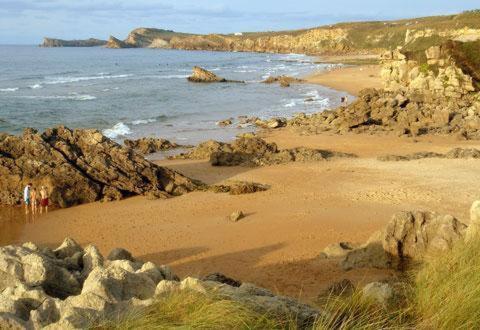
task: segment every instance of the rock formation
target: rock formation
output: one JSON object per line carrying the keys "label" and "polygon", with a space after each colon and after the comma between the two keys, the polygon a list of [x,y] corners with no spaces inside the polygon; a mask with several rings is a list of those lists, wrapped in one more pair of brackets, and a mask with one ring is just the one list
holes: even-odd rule
{"label": "rock formation", "polygon": [[289,86],[293,83],[300,83],[304,82],[304,80],[292,77],[286,76],[273,76],[269,77],[265,80],[262,82],[268,84],[279,83],[281,87],[291,87]]}
{"label": "rock formation", "polygon": [[140,138],[142,139],[132,140],[128,139],[124,140],[124,145],[132,149],[141,154],[146,155],[153,153],[179,148],[188,148],[192,146],[187,146],[179,145],[170,141],[165,139],[153,138]]}
{"label": "rock formation", "polygon": [[110,36],[110,37],[106,44],[106,48],[118,49],[125,48],[133,48],[133,46],[112,36]]}
{"label": "rock formation", "polygon": [[242,81],[228,80],[224,78],[219,77],[215,74],[214,73],[202,68],[196,66],[193,68],[193,72],[192,76],[188,77],[188,81],[198,83],[224,83],[228,82],[241,83],[245,83]]}
{"label": "rock formation", "polygon": [[326,160],[335,157],[355,157],[354,155],[324,150],[304,148],[304,147],[280,150],[275,143],[268,143],[264,140],[256,137],[250,138],[241,137],[230,144],[214,141],[213,140],[202,143],[188,152],[174,157],[180,159],[209,159],[212,166],[260,166],[287,163],[290,162],[315,161]]}
{"label": "rock formation", "polygon": [[119,145],[95,130],[71,129],[62,126],[47,130],[41,135],[34,130],[26,129],[22,137],[0,134],[0,185],[2,189],[0,193],[0,204],[17,205],[22,199],[23,187],[31,181],[37,187],[45,185],[50,193],[51,202],[61,207],[65,207],[97,201],[102,199],[109,200],[135,195],[141,195],[150,192],[161,192],[166,195],[179,195],[197,189],[199,184],[174,171],[160,167],[146,160],[129,149]]}
{"label": "rock formation", "polygon": [[43,43],[39,46],[49,48],[54,47],[90,47],[105,46],[107,43],[107,41],[103,40],[92,38],[84,40],[67,40],[48,38],[44,38]]}
{"label": "rock formation", "polygon": [[201,294],[210,294],[241,303],[263,314],[270,313],[278,317],[292,317],[300,328],[311,327],[320,311],[292,299],[275,295],[269,291],[247,283],[241,283],[219,274],[213,274],[202,280],[189,277],[180,282],[178,278],[168,266],[158,266],[150,262],[144,262],[135,258],[126,250],[116,249],[111,252],[108,258],[104,258],[95,246],[90,245],[82,249],[73,239],[65,239],[61,246],[54,250],[39,247],[32,243],[27,243],[20,246],[6,246],[0,248],[0,329],[38,329],[46,327],[50,329],[83,329],[93,327],[106,320],[117,320],[127,313],[132,313],[153,305],[163,296],[182,291],[191,291]]}
{"label": "rock formation", "polygon": [[465,239],[473,239],[480,234],[480,202],[476,201],[472,204],[470,226],[467,226],[450,215],[443,215],[432,212],[417,211],[409,212],[400,212],[395,214],[383,230],[376,233],[363,245],[346,242],[330,245],[321,253],[320,257],[338,260],[343,269],[348,270],[355,268],[392,268],[403,270],[413,262],[421,262],[428,254],[442,252],[449,250],[457,243]]}
{"label": "rock formation", "polygon": [[455,98],[448,98],[441,94],[421,93],[393,92],[381,90],[368,89],[361,92],[357,100],[346,107],[341,107],[335,110],[323,112],[311,115],[299,115],[288,121],[288,125],[295,128],[300,134],[316,134],[327,131],[338,133],[344,133],[349,131],[374,134],[388,132],[398,135],[408,135],[412,136],[428,134],[454,134],[463,138],[480,139],[480,93],[471,93],[464,95],[459,99]]}
{"label": "rock formation", "polygon": [[389,51],[382,55],[382,59],[383,67],[381,73],[382,80],[387,91],[392,91],[396,92],[400,91],[430,93],[450,97],[459,98],[474,91],[473,78],[469,75],[464,73],[456,64],[454,59],[450,54],[446,45],[429,47],[425,52],[426,61],[422,64],[419,60],[409,59],[414,56],[407,54],[403,54],[401,50]]}
{"label": "rock formation", "polygon": [[435,158],[458,159],[480,159],[480,150],[473,148],[455,148],[444,154],[433,152],[419,152],[412,154],[400,156],[398,155],[387,155],[378,157],[378,160],[383,161],[408,161],[429,158]]}

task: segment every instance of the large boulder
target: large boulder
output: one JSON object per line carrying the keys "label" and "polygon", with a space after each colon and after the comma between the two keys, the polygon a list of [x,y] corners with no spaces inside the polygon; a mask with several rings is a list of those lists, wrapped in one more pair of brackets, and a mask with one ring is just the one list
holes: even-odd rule
{"label": "large boulder", "polygon": [[141,156],[105,137],[97,130],[71,129],[61,126],[60,127],[46,130],[42,135],[31,129],[26,129],[22,137],[0,134],[0,185],[3,189],[0,193],[0,204],[18,204],[22,199],[23,187],[30,182],[35,186],[46,186],[50,194],[51,202],[61,207],[66,207],[100,200],[105,197],[117,199],[126,196],[145,194],[152,191],[162,191],[170,195],[179,195],[196,189],[198,184],[176,172],[156,165],[146,160]]}
{"label": "large boulder", "polygon": [[450,215],[442,215],[432,212],[426,212],[417,211],[413,212],[400,212],[394,215],[392,219],[388,224],[385,230],[383,243],[383,247],[386,252],[404,261],[411,260],[418,260],[423,258],[427,252],[434,251],[444,251],[449,249],[458,241],[464,237],[467,226]]}

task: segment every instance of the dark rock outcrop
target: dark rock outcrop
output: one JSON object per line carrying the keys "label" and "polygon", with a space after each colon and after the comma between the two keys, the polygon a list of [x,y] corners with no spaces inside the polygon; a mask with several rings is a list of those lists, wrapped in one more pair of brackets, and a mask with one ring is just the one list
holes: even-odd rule
{"label": "dark rock outcrop", "polygon": [[0,134],[0,185],[2,189],[0,193],[0,204],[16,205],[21,201],[23,187],[30,182],[37,186],[45,185],[50,193],[51,202],[61,207],[66,207],[100,200],[106,196],[116,196],[120,198],[135,195],[142,195],[150,192],[160,191],[168,195],[179,195],[196,189],[198,184],[176,172],[153,164],[131,150],[119,145],[106,137],[96,130],[70,129],[62,126],[47,130],[41,135],[34,130],[26,129],[22,137]]}
{"label": "dark rock outcrop", "polygon": [[187,146],[179,145],[175,143],[165,139],[153,138],[140,138],[142,139],[132,140],[128,139],[124,140],[124,145],[132,149],[141,154],[145,155],[161,151],[165,151],[174,149],[179,148],[188,148],[192,146]]}
{"label": "dark rock outcrop", "polygon": [[304,80],[288,76],[282,75],[284,76],[271,76],[264,80],[263,83],[268,84],[279,83],[281,87],[290,87],[292,83],[300,83],[304,82]]}
{"label": "dark rock outcrop", "polygon": [[280,150],[275,143],[268,143],[264,140],[258,137],[248,138],[242,137],[230,144],[214,141],[208,141],[201,144],[194,148],[189,152],[175,156],[175,158],[186,159],[209,159],[213,166],[258,166],[278,164],[293,162],[319,161],[329,159],[335,157],[355,157],[354,155],[324,150],[305,148],[303,147]]}
{"label": "dark rock outcrop", "polygon": [[87,40],[66,40],[50,38],[44,38],[43,43],[39,46],[42,47],[50,48],[55,47],[92,47],[105,46],[107,43],[107,41],[93,38],[85,39]]}
{"label": "dark rock outcrop", "polygon": [[200,83],[225,83],[229,82],[230,83],[244,83],[243,81],[229,80],[226,79],[218,76],[212,72],[202,68],[196,66],[193,68],[193,72],[191,76],[187,78],[189,82]]}
{"label": "dark rock outcrop", "polygon": [[378,160],[383,161],[408,161],[429,158],[435,158],[458,159],[480,159],[480,150],[473,148],[455,148],[444,154],[433,152],[418,152],[413,154],[403,155],[387,155],[378,157]]}

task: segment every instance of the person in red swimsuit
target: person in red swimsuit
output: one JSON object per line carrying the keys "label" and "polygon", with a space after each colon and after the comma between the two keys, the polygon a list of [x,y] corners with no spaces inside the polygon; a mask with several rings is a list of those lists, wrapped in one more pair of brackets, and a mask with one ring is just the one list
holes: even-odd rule
{"label": "person in red swimsuit", "polygon": [[40,192],[40,212],[42,213],[44,209],[46,213],[47,211],[48,213],[48,209],[49,201],[48,192],[45,186],[42,186]]}

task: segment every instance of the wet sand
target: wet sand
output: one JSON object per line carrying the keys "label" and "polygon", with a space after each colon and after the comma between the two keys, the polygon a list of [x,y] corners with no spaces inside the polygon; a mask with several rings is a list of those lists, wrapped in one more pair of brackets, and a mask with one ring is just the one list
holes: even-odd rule
{"label": "wet sand", "polygon": [[[454,147],[469,146],[480,148],[479,142],[458,141],[453,138],[426,137],[411,139],[388,136],[350,135],[331,135],[299,136],[287,128],[264,134],[269,141],[275,141],[282,148],[303,146],[355,153],[359,158],[306,163],[296,163],[257,168],[235,167],[212,167],[205,161],[159,161],[160,165],[169,167],[210,184],[236,180],[248,180],[271,185],[271,189],[265,192],[242,196],[197,192],[167,200],[148,201],[143,196],[112,203],[97,203],[51,212],[27,223],[15,221],[2,227],[1,243],[32,241],[51,246],[57,245],[68,235],[82,244],[96,244],[105,254],[115,247],[124,247],[140,258],[162,264],[169,264],[181,276],[201,276],[214,272],[220,272],[241,280],[252,282],[280,293],[312,301],[320,291],[333,282],[348,278],[356,282],[376,280],[395,275],[389,271],[369,269],[343,272],[336,262],[316,257],[329,244],[342,241],[363,242],[374,232],[383,228],[394,213],[401,210],[425,209],[451,214],[468,223],[468,210],[473,200],[480,199],[479,160],[428,159],[408,162],[380,162],[375,157],[386,154],[405,154],[418,151],[430,151],[445,152]],[[226,219],[234,210],[242,210],[248,216],[236,224]]]}

